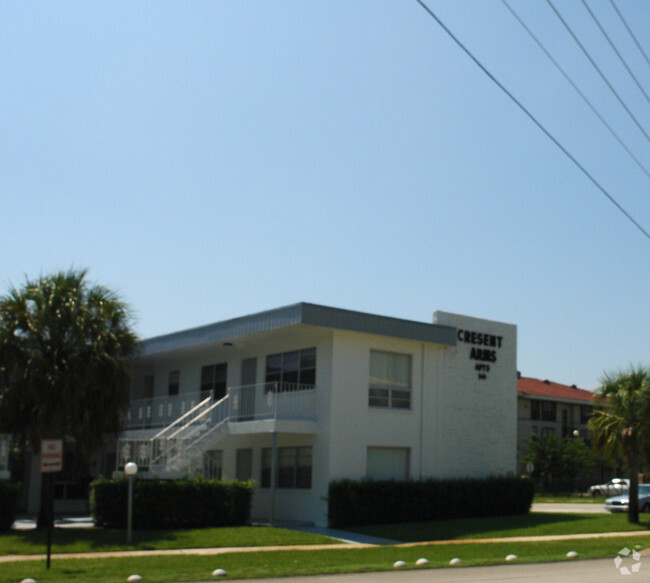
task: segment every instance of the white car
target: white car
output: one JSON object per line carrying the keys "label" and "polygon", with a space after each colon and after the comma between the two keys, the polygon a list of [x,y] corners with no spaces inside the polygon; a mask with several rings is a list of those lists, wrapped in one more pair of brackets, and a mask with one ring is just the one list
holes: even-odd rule
{"label": "white car", "polygon": [[604,484],[596,485],[591,486],[588,490],[588,493],[593,496],[604,495],[610,496],[614,495],[614,496],[623,494],[627,492],[629,488],[629,480],[626,479],[615,478]]}

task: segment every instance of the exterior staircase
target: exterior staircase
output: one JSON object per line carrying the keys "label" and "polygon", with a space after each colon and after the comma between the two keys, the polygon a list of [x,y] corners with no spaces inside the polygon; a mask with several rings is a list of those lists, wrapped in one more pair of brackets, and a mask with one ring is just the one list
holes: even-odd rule
{"label": "exterior staircase", "polygon": [[[231,424],[253,421],[285,419],[315,421],[315,387],[290,386],[273,383],[231,388],[223,398],[216,401],[208,397],[171,422],[151,437],[129,437],[127,433],[118,439],[117,469],[123,468],[128,461],[135,461],[143,477],[177,478],[186,475],[191,476],[203,471],[203,457],[206,452],[214,448],[221,437],[231,432]],[[251,428],[249,432],[257,432]]]}

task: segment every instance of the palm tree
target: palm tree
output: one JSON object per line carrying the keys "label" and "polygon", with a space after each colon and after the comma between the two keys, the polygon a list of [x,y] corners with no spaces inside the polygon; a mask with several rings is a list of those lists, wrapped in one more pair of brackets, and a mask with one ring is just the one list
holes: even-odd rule
{"label": "palm tree", "polygon": [[[21,289],[12,288],[6,296],[0,297],[0,431],[12,433],[15,439],[38,454],[42,438],[62,438],[73,446],[80,460],[88,462],[91,455],[101,449],[106,436],[118,433],[121,417],[129,402],[127,359],[135,354],[137,339],[131,328],[131,318],[128,308],[114,293],[99,285],[90,285],[86,279],[87,272],[70,270],[27,282]],[[53,514],[42,496],[39,524],[51,524]]]}
{"label": "palm tree", "polygon": [[650,369],[642,366],[623,372],[605,375],[596,394],[596,407],[589,423],[589,429],[594,446],[599,451],[625,461],[630,474],[628,521],[632,523],[639,523],[638,492],[638,477],[640,468],[649,450],[650,438]]}

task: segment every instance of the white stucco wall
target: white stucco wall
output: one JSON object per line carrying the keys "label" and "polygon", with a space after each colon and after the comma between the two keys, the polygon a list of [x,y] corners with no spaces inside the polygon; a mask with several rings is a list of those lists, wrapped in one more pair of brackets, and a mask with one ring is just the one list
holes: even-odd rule
{"label": "white stucco wall", "polygon": [[[275,520],[291,520],[326,524],[328,483],[333,479],[366,477],[368,448],[407,448],[409,452],[408,476],[412,478],[482,476],[516,471],[517,392],[516,387],[516,326],[436,311],[435,323],[456,327],[463,332],[456,347],[351,331],[304,325],[237,339],[228,347],[216,344],[191,351],[178,351],[143,360],[135,374],[155,374],[155,396],[166,396],[169,371],[180,370],[180,393],[199,391],[201,366],[228,362],[228,386],[240,385],[241,360],[257,356],[257,383],[264,382],[267,355],[316,346],[317,355],[317,424],[313,434],[277,434],[277,447],[310,445],[313,449],[312,489],[275,489]],[[411,407],[407,410],[372,408],[368,403],[371,350],[408,354],[411,358]],[[271,445],[271,434],[227,435],[214,449],[223,449],[224,478],[234,478],[236,448],[253,448],[253,478],[261,482],[261,449]],[[253,520],[267,520],[271,491],[259,487],[253,498]]]}
{"label": "white stucco wall", "polygon": [[516,326],[508,324],[442,312],[435,312],[434,323],[454,326],[458,329],[457,346],[447,349],[445,353],[444,376],[439,394],[441,430],[437,433],[442,442],[437,454],[441,456],[439,468],[441,475],[446,477],[467,476],[482,476],[512,473],[516,472],[517,415]]}

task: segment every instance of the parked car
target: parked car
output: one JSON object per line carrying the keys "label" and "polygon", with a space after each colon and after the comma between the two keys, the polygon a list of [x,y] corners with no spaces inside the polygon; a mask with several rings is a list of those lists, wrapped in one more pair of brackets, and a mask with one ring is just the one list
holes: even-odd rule
{"label": "parked car", "polygon": [[[629,505],[629,493],[624,494],[607,499],[605,503],[605,509],[611,512],[627,512]],[[646,483],[642,484],[639,484],[639,494],[638,492],[639,508],[640,512],[650,512],[650,484]]]}
{"label": "parked car", "polygon": [[591,486],[588,490],[588,493],[593,496],[604,495],[608,496],[624,494],[629,488],[629,480],[627,479],[615,478],[604,484],[596,485]]}

